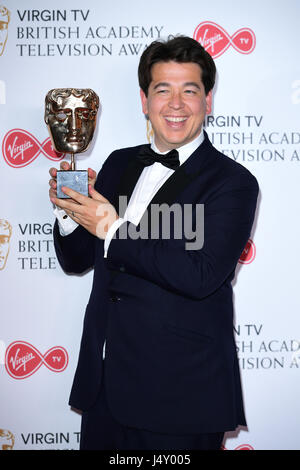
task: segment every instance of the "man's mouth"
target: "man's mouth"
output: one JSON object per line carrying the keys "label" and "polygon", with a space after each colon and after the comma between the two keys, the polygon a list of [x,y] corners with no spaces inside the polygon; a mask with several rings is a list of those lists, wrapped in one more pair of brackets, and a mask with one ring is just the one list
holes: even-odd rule
{"label": "man's mouth", "polygon": [[165,118],[168,122],[177,123],[186,121],[189,118],[185,117],[179,117],[165,116]]}

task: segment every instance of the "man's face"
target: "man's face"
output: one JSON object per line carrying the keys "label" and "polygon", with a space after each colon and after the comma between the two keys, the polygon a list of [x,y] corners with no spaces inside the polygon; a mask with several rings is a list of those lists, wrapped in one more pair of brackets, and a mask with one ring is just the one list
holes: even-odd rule
{"label": "man's face", "polygon": [[8,32],[8,22],[2,21],[0,21],[0,56],[3,54],[5,45],[7,40]]}
{"label": "man's face", "polygon": [[154,133],[155,143],[158,149],[162,152],[183,146],[191,141],[200,134],[205,115],[211,111],[211,106],[212,94],[210,91],[207,96],[201,78],[202,72],[198,64],[192,63],[179,63],[172,61],[169,62],[159,62],[153,65],[151,72],[152,79],[148,91],[148,98],[141,89],[141,93],[142,107],[144,114],[148,115],[151,122]]}
{"label": "man's face", "polygon": [[96,123],[96,114],[93,105],[89,100],[85,101],[82,98],[71,95],[68,97],[63,97],[59,98],[59,104],[55,103],[51,103],[52,108],[48,116],[48,127],[55,150],[62,153],[78,153],[86,151],[92,139]]}

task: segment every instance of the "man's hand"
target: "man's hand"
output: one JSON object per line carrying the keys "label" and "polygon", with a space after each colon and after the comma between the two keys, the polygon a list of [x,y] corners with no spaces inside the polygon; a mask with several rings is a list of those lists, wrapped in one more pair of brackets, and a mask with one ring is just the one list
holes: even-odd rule
{"label": "man's hand", "polygon": [[[57,173],[57,169],[55,168],[50,168],[49,172],[51,177],[50,181],[49,182],[50,187],[49,194],[50,199],[52,198],[56,198],[57,196],[57,185],[56,181]],[[97,175],[95,171],[90,168],[88,168],[88,182],[94,187]],[[60,163],[60,170],[70,170],[70,164],[66,161],[64,161]]]}
{"label": "man's hand", "polygon": [[50,200],[56,205],[62,209],[76,222],[81,225],[92,234],[104,240],[110,227],[119,217],[114,207],[110,204],[108,200],[95,190],[91,184],[89,184],[89,195],[92,197],[87,197],[69,188],[62,187],[62,191],[72,199],[59,199],[51,193],[55,188],[50,188]]}

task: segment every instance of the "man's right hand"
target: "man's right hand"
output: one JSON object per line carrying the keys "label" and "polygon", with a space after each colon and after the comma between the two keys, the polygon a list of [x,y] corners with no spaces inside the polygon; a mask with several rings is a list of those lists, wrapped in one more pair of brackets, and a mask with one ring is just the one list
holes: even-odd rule
{"label": "man's right hand", "polygon": [[[51,178],[49,182],[50,189],[49,191],[49,195],[50,199],[54,197],[55,199],[57,196],[57,182],[56,184],[57,169],[52,167],[49,171]],[[96,180],[97,174],[93,169],[89,168],[88,169],[88,182],[94,187],[95,182]],[[70,170],[70,165],[71,164],[66,161],[62,161],[60,164],[60,170]]]}

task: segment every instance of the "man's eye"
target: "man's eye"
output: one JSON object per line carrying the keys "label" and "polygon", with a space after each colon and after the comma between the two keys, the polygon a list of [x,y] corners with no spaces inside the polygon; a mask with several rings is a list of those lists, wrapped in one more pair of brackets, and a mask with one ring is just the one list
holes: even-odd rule
{"label": "man's eye", "polygon": [[184,93],[189,94],[196,94],[196,91],[194,90],[188,89],[184,91],[186,92]]}

